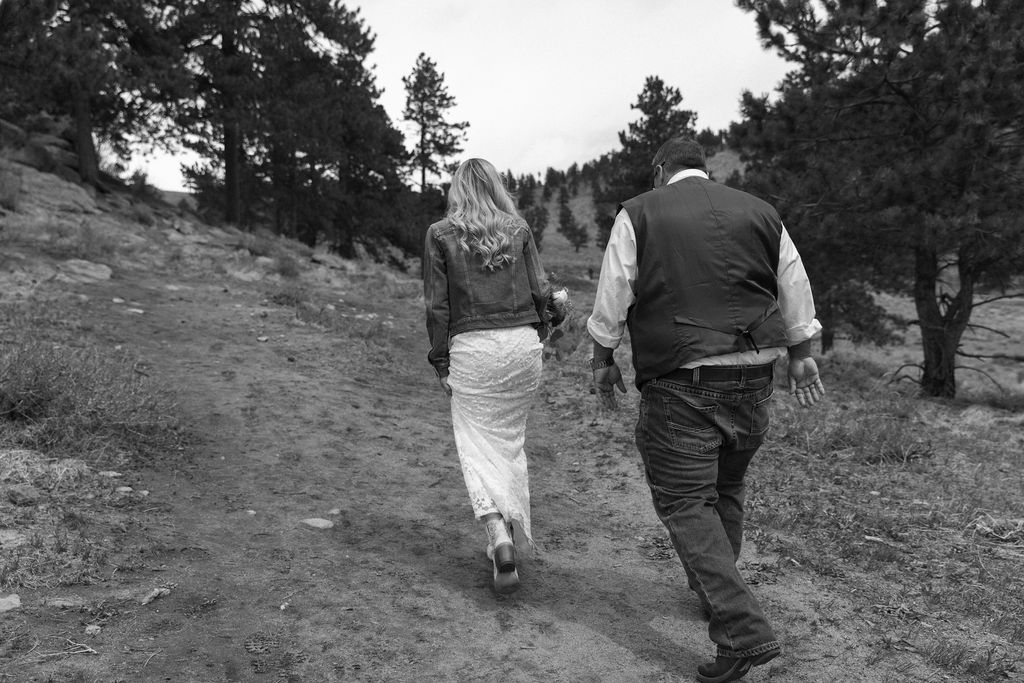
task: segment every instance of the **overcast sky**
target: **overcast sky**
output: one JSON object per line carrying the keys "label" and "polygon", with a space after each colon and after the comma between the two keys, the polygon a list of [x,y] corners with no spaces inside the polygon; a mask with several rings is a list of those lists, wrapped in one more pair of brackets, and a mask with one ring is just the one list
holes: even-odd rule
{"label": "overcast sky", "polygon": [[[444,75],[449,93],[457,100],[450,119],[470,122],[462,159],[478,155],[516,173],[541,173],[549,166],[560,169],[593,159],[618,146],[617,133],[639,117],[632,108],[647,76],[656,75],[683,94],[682,108],[697,112],[697,128],[723,129],[739,118],[738,103],[743,90],[771,94],[789,67],[777,56],[760,48],[753,16],[736,8],[730,0],[407,0],[367,0],[361,6],[361,17],[376,35],[375,51],[368,60],[383,92],[381,102],[397,126],[410,138],[412,130],[400,119],[406,96],[401,78],[410,73],[420,52],[426,52]],[[145,162],[150,183],[164,189],[182,189],[177,158],[164,156]]]}

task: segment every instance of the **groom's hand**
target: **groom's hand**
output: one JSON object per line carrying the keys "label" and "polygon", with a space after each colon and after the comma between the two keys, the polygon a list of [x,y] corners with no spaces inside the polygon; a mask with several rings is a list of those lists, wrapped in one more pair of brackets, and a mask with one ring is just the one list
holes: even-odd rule
{"label": "groom's hand", "polygon": [[621,393],[626,394],[626,388],[622,378],[621,371],[617,365],[610,366],[593,370],[593,379],[595,391],[598,398],[599,404],[602,408],[613,410],[617,408],[617,402],[613,389],[618,388]]}

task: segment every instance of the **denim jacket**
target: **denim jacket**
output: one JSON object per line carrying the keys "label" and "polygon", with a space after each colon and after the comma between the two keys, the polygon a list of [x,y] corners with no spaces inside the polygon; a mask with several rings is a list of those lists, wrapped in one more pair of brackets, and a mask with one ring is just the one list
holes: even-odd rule
{"label": "denim jacket", "polygon": [[513,261],[494,271],[484,268],[480,254],[464,251],[458,242],[456,229],[445,219],[430,226],[426,235],[423,262],[423,277],[427,329],[431,348],[427,357],[440,378],[449,375],[449,339],[465,331],[530,325],[542,328],[541,312],[551,292],[551,288],[544,274],[531,229],[524,221],[516,225],[512,238]]}

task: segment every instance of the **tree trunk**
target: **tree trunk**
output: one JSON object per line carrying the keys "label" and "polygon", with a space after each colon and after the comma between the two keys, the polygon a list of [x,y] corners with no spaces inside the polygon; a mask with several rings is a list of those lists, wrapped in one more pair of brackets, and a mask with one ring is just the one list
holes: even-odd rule
{"label": "tree trunk", "polygon": [[225,219],[228,224],[238,225],[241,221],[240,158],[241,152],[240,127],[232,112],[225,112],[224,133],[225,195]]}
{"label": "tree trunk", "polygon": [[914,297],[921,331],[924,362],[920,385],[923,393],[930,396],[952,398],[956,396],[956,381],[955,377],[956,357],[962,335],[968,324],[973,304],[973,277],[970,272],[968,255],[961,251],[959,263],[960,284],[959,291],[953,296],[940,297],[937,292],[939,271],[937,254],[931,249],[920,247],[915,252],[915,276]]}
{"label": "tree trunk", "polygon": [[426,124],[421,122],[420,133],[420,141],[419,150],[421,157],[421,193],[426,192],[426,132]]}
{"label": "tree trunk", "polygon": [[75,135],[76,152],[78,156],[79,170],[79,176],[83,182],[94,187],[99,187],[99,177],[98,158],[92,132],[91,109],[88,91],[77,83],[72,91],[76,131]]}
{"label": "tree trunk", "polygon": [[236,5],[221,33],[222,41],[221,51],[229,77],[221,86],[224,104],[222,113],[224,142],[223,155],[225,174],[225,219],[228,224],[239,225],[241,221],[241,134],[237,108],[237,94],[230,78],[237,70],[238,47],[234,27],[239,9]]}
{"label": "tree trunk", "polygon": [[834,347],[835,330],[830,326],[823,326],[821,336],[821,352],[823,355],[829,353]]}

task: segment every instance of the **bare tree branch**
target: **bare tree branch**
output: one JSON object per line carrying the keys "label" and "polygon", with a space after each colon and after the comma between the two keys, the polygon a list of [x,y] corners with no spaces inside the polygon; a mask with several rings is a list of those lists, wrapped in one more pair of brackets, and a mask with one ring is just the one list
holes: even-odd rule
{"label": "bare tree branch", "polygon": [[1024,292],[1017,293],[998,296],[976,302],[974,302],[973,307],[976,308],[999,300],[1019,298],[1024,298]]}
{"label": "bare tree branch", "polygon": [[957,355],[969,358],[986,360],[991,359],[1009,360],[1024,363],[1024,355],[1008,354],[993,354],[989,355],[977,354],[973,354],[957,350]]}
{"label": "bare tree branch", "polygon": [[989,380],[1001,391],[1005,392],[1006,388],[1002,385],[989,374],[988,373],[977,368],[966,366],[962,366],[958,365],[953,369],[959,369],[971,371],[976,372],[980,374]]}

